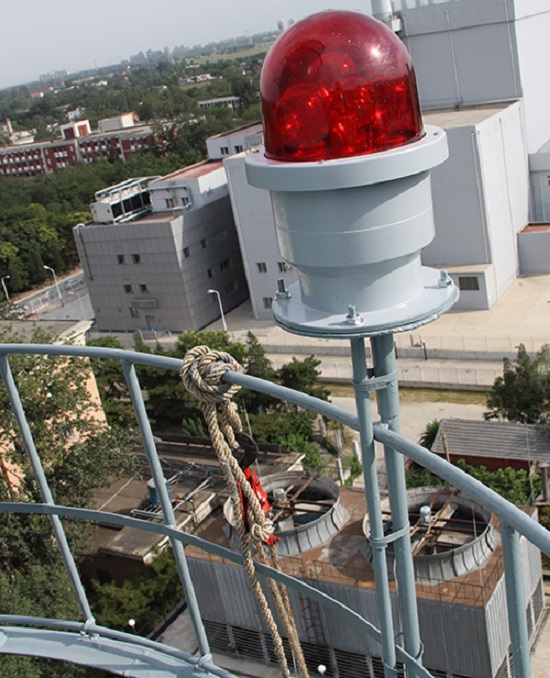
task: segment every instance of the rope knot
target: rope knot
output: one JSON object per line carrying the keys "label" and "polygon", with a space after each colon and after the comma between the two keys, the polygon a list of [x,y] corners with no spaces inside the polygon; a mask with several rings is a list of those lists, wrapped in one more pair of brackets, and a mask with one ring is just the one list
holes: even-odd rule
{"label": "rope knot", "polygon": [[243,372],[241,365],[228,353],[210,350],[208,346],[198,346],[189,350],[185,355],[180,372],[183,382],[189,392],[202,402],[215,403],[230,399],[241,388],[237,385],[233,385],[223,382],[222,378],[225,373],[232,370],[234,371]]}

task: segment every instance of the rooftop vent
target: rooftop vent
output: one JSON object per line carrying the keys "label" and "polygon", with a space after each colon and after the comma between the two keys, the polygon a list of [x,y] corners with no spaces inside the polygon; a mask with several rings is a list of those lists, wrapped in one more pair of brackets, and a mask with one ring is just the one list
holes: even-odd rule
{"label": "rooftop vent", "polygon": [[[452,487],[425,487],[411,490],[407,493],[411,534],[411,544],[416,578],[417,582],[430,584],[464,575],[486,563],[496,546],[497,534],[491,523],[492,515],[488,510],[468,498]],[[390,534],[392,530],[389,500],[381,502],[385,521],[385,533]],[[372,553],[369,538],[370,531],[368,515],[363,521],[363,531],[367,538],[365,548],[367,559],[371,561]],[[389,570],[393,573],[394,557],[392,543],[387,550]]]}
{"label": "rooftop vent", "polygon": [[[270,475],[262,478],[262,485],[267,494],[272,510],[275,527],[275,533],[281,540],[277,545],[278,555],[289,556],[308,551],[328,542],[338,532],[350,516],[340,501],[339,489],[335,482],[326,477],[307,472],[296,472]],[[238,534],[234,526],[233,513],[231,499],[224,504],[224,515],[227,521],[227,532],[231,548],[238,549],[240,545]]]}

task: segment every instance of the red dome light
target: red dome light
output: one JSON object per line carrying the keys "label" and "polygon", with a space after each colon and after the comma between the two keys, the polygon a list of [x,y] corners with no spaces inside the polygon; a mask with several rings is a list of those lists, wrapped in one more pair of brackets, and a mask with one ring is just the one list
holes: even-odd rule
{"label": "red dome light", "polygon": [[311,161],[335,159],[387,150],[415,141],[424,136],[414,70],[411,60],[402,42],[385,24],[371,17],[348,11],[326,11],[309,17],[295,24],[278,39],[265,60],[261,78],[261,93],[266,157],[282,161]]}

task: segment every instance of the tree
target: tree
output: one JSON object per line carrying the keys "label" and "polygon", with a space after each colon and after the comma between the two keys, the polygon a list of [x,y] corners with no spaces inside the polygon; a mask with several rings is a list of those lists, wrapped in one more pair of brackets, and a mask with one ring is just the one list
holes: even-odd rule
{"label": "tree", "polygon": [[301,361],[294,357],[292,361],[282,366],[279,371],[278,376],[282,385],[289,388],[300,391],[323,400],[328,400],[330,393],[329,389],[319,386],[318,381],[321,373],[318,368],[321,361],[311,355]]}
{"label": "tree", "polygon": [[515,363],[508,358],[503,359],[503,376],[496,378],[487,400],[487,406],[491,409],[485,413],[485,419],[501,419],[530,424],[543,423],[550,413],[550,345],[544,345],[533,358],[528,354],[524,345],[520,343]]}
{"label": "tree", "polygon": [[[110,425],[128,427],[136,425],[136,420],[129,397],[129,392],[120,361],[100,359],[91,361],[92,368],[97,384],[105,414]],[[107,336],[88,341],[89,346],[119,349],[125,348],[115,337]]]}
{"label": "tree", "polygon": [[[120,471],[131,467],[131,458],[127,451],[128,436],[107,426],[98,415],[98,409],[85,385],[91,372],[84,360],[61,357],[22,355],[10,357],[10,365],[42,465],[54,498],[58,503],[76,506],[87,506],[94,489],[109,485]],[[73,592],[60,555],[52,537],[51,524],[46,516],[7,514],[0,523],[0,610],[4,613],[29,614],[48,617],[77,618],[79,614]],[[0,389],[0,453],[3,464],[0,476],[0,500],[41,501],[41,496],[21,441],[4,385]],[[59,663],[27,658],[2,658],[0,662],[0,673],[4,675],[31,676],[79,676],[104,675],[81,667],[68,667]],[[64,520],[65,529],[74,552],[79,553],[87,533],[80,524]],[[54,338],[37,329],[32,338],[33,343],[51,343]],[[22,337],[3,331],[0,335],[1,343],[20,342]],[[5,471],[8,462],[12,471],[9,477]]]}
{"label": "tree", "polygon": [[426,425],[426,427],[424,431],[421,435],[419,439],[419,444],[428,449],[431,450],[437,436],[438,431],[440,426],[440,420],[434,419]]}
{"label": "tree", "polygon": [[[244,364],[245,371],[248,375],[271,381],[275,378],[275,371],[265,352],[265,350],[255,335],[250,330],[247,334],[247,342],[246,346],[247,352]],[[269,408],[277,405],[278,400],[267,395],[248,389],[241,389],[237,395],[236,401],[250,412],[259,410],[261,408]]]}

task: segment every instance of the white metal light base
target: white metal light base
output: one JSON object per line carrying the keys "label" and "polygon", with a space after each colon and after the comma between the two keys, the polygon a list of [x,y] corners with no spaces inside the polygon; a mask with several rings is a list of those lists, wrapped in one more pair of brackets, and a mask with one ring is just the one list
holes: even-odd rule
{"label": "white metal light base", "polygon": [[342,308],[342,313],[329,315],[325,312],[310,307],[303,303],[299,282],[289,286],[287,293],[288,298],[283,298],[279,293],[273,303],[272,309],[275,322],[286,331],[299,335],[326,338],[352,338],[378,336],[384,334],[410,331],[434,320],[452,307],[459,297],[458,289],[444,271],[425,267],[421,267],[423,286],[421,294],[409,301],[395,306],[378,310],[354,313],[354,309]]}

